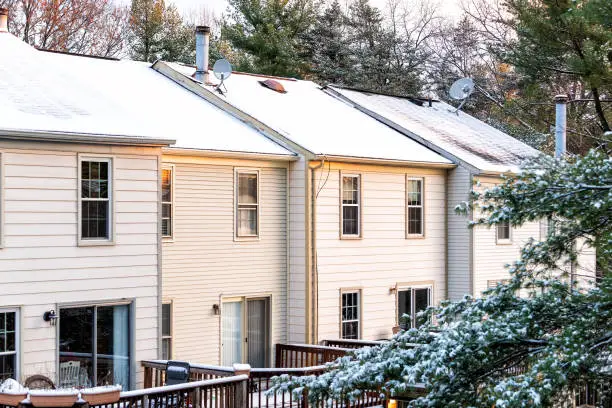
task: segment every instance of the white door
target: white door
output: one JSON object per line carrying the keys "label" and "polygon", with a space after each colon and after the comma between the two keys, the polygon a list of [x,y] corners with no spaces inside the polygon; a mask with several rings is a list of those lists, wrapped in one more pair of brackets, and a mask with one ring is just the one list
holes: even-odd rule
{"label": "white door", "polygon": [[241,363],[243,360],[243,341],[244,337],[243,332],[243,301],[233,301],[222,303],[222,365],[227,366],[231,366],[235,363]]}

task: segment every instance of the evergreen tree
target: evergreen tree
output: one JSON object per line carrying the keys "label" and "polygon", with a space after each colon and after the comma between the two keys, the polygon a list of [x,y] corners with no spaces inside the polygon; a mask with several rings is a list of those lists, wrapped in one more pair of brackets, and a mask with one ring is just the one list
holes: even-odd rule
{"label": "evergreen tree", "polygon": [[349,46],[346,33],[346,17],[339,2],[335,0],[319,15],[311,28],[304,36],[305,52],[305,58],[309,61],[311,74],[320,82],[342,85],[347,85],[347,77],[351,67]]}
{"label": "evergreen tree", "polygon": [[612,54],[609,47],[612,42],[612,2],[605,0],[507,0],[504,5],[511,14],[516,28],[517,38],[502,50],[502,56],[526,75],[529,80],[536,83],[565,81],[579,79],[584,85],[588,97],[594,100],[592,106],[600,128],[599,134],[610,130],[610,113],[606,111],[601,100],[612,92]]}
{"label": "evergreen tree", "polygon": [[300,77],[306,72],[306,64],[301,56],[303,52],[303,44],[301,39],[314,20],[315,12],[312,0],[229,0],[231,13],[226,18],[222,26],[222,38],[226,39],[234,48],[243,52],[246,58],[242,58],[238,61],[232,61],[240,70],[281,76]]}

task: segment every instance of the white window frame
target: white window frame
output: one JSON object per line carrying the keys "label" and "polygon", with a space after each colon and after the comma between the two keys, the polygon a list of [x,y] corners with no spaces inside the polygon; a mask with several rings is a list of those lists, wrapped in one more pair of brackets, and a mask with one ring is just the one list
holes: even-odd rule
{"label": "white window frame", "polygon": [[507,222],[508,226],[508,238],[501,238],[499,237],[500,227],[501,223],[496,224],[495,227],[495,232],[496,244],[501,245],[505,245],[512,244],[512,240],[513,232],[512,226],[509,221]]}
{"label": "white window frame", "polygon": [[[260,218],[261,210],[261,193],[260,195],[261,175],[259,169],[245,168],[234,168],[234,198],[235,202],[234,209],[234,238],[236,241],[247,240],[258,240],[261,235],[261,222]],[[240,204],[239,199],[239,177],[243,174],[255,174],[257,178],[257,202],[254,204]],[[241,205],[251,207],[255,206],[256,210],[257,230],[256,234],[239,234],[239,211]]]}
{"label": "white window frame", "polygon": [[[167,235],[163,235],[163,228],[162,231],[162,239],[167,242],[171,242],[174,240],[175,230],[175,208],[174,204],[175,200],[175,166],[172,164],[164,164],[162,167],[162,172],[166,170],[171,172],[170,183],[170,202],[161,200],[162,207],[161,210],[161,218],[163,224],[163,205],[170,205],[170,230],[171,234]],[[161,184],[160,187],[161,190]]]}
{"label": "white window frame", "polygon": [[[78,241],[78,246],[115,245],[115,223],[114,176],[115,172],[114,165],[115,159],[111,156],[89,155],[79,155],[77,169],[77,208],[78,220],[77,227]],[[108,163],[108,199],[85,199],[88,201],[108,201],[108,203],[107,238],[82,238],[82,204],[83,200],[82,195],[82,164],[89,161],[100,162],[104,162]]]}
{"label": "white window frame", "polygon": [[414,290],[423,289],[428,289],[428,308],[434,304],[434,283],[405,283],[397,286],[396,293],[396,298],[395,303],[396,307],[396,311],[395,316],[397,326],[400,324],[399,307],[399,292],[406,291],[411,291],[411,304],[410,308],[411,324],[411,328],[415,327],[416,320],[415,301]]}
{"label": "white window frame", "polygon": [[[357,322],[357,327],[358,339],[362,339],[362,322],[363,318],[362,313],[362,305],[363,303],[362,290],[358,288],[349,288],[345,289],[340,289],[340,298],[339,319],[340,323],[339,332],[339,339],[345,339],[343,329],[343,323],[348,323]],[[345,294],[357,294],[357,314],[358,318],[349,320],[343,320],[343,299]]]}
{"label": "white window frame", "polygon": [[[425,177],[415,177],[406,175],[405,184],[405,203],[406,201],[405,218],[406,222],[405,225],[406,237],[407,239],[414,238],[425,238]],[[409,233],[409,208],[421,208],[421,233]],[[421,205],[408,205],[409,199],[409,194],[408,187],[409,181],[419,181],[421,184]]]}
{"label": "white window frame", "polygon": [[[340,176],[340,237],[344,239],[357,239],[362,237],[362,224],[363,226],[362,217],[362,181],[361,174],[355,173],[342,173],[341,171]],[[344,177],[350,177],[357,178],[358,182],[357,183],[358,192],[357,197],[358,201],[357,204],[343,204],[344,185],[343,182]],[[344,234],[344,207],[356,207],[358,220],[357,225],[357,234]]]}
{"label": "white window frame", "polygon": [[0,313],[15,313],[15,352],[4,352],[0,351],[0,356],[15,355],[15,380],[19,381],[20,377],[20,368],[21,358],[20,354],[21,350],[21,344],[20,331],[21,327],[20,316],[20,312],[19,308],[7,308],[0,308]]}
{"label": "white window frame", "polygon": [[[163,305],[169,305],[170,314],[169,319],[170,319],[169,324],[169,328],[170,332],[167,336],[163,332],[163,319],[162,321],[161,334],[162,352],[163,350],[163,340],[169,340],[170,345],[169,349],[169,353],[168,360],[172,360],[174,353],[174,343],[173,339],[174,325],[174,306],[173,301],[162,301],[162,318],[163,316]],[[161,357],[163,360],[163,354]]]}

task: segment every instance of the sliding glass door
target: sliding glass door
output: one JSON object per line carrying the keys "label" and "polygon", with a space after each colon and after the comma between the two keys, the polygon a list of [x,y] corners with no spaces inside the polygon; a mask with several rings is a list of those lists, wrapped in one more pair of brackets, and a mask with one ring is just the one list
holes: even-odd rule
{"label": "sliding glass door", "polygon": [[121,384],[126,391],[130,386],[130,305],[126,304],[119,305],[106,305],[68,308],[60,308],[59,331],[59,361],[58,382],[61,387],[85,387],[102,385]]}
{"label": "sliding glass door", "polygon": [[270,346],[270,298],[238,298],[226,301],[222,305],[222,365],[229,366],[235,363],[247,363],[254,367],[265,367],[269,366]]}

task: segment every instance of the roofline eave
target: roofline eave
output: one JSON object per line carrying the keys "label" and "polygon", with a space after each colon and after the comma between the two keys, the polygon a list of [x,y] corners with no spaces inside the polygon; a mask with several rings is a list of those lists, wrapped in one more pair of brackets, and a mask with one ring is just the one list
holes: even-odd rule
{"label": "roofline eave", "polygon": [[162,154],[167,155],[192,156],[203,157],[209,157],[235,159],[252,159],[278,161],[297,161],[300,157],[295,154],[280,154],[270,153],[248,152],[241,151],[221,150],[208,149],[188,148],[174,147],[170,146],[162,149]]}
{"label": "roofline eave", "polygon": [[78,132],[50,131],[19,129],[0,129],[0,139],[5,139],[18,140],[71,143],[97,144],[112,145],[127,145],[150,146],[155,147],[168,146],[176,142],[172,139],[163,139],[121,135],[114,135]]}
{"label": "roofline eave", "polygon": [[457,164],[451,163],[428,162],[420,161],[395,159],[373,158],[354,156],[335,155],[327,154],[317,154],[313,160],[322,161],[322,160],[342,162],[368,164],[374,164],[391,166],[412,167],[428,168],[449,169],[453,169],[457,167]]}

